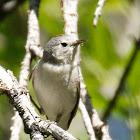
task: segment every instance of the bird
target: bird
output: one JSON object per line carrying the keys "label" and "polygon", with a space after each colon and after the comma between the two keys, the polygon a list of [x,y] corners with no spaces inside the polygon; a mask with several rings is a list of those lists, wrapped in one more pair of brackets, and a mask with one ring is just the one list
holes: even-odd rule
{"label": "bird", "polygon": [[62,34],[52,37],[44,47],[43,56],[34,67],[32,71],[32,78],[33,88],[37,99],[39,104],[47,118],[49,120],[57,123],[58,126],[65,130],[66,130],[70,127],[71,122],[75,115],[76,114],[79,102],[80,94],[80,86],[79,77],[78,66],[79,64],[78,47],[80,44],[85,42],[87,40],[79,40],[74,37],[75,36],[69,35]]}

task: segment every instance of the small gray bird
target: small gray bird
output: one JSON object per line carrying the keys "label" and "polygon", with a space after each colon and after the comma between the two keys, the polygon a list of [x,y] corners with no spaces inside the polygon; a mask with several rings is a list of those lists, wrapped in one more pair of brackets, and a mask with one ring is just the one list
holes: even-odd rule
{"label": "small gray bird", "polygon": [[82,43],[86,41],[84,40],[76,40],[73,36],[69,35],[58,35],[54,37],[53,37],[45,46],[42,59],[37,63],[33,69],[33,71],[32,75],[34,91],[36,95],[38,101],[45,114],[49,120],[57,122],[57,125],[66,130],[68,129],[71,122],[76,113],[79,101],[79,81],[78,68],[79,58],[75,55],[77,55],[77,46]]}

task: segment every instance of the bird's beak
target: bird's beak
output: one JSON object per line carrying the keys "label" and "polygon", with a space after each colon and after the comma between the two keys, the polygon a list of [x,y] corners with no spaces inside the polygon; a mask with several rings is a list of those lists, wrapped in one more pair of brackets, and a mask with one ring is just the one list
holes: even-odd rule
{"label": "bird's beak", "polygon": [[77,46],[82,43],[86,42],[88,40],[77,40],[71,45],[73,46]]}

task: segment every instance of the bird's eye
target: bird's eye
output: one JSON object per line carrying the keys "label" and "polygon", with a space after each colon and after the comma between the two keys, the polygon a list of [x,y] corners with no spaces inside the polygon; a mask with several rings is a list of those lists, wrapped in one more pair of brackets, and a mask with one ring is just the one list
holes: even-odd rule
{"label": "bird's eye", "polygon": [[62,47],[66,47],[67,45],[67,43],[61,43]]}

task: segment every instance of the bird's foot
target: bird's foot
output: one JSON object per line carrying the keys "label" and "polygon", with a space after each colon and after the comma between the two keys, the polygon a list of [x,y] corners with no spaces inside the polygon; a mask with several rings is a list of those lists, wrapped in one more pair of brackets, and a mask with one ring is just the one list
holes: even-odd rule
{"label": "bird's foot", "polygon": [[51,121],[47,119],[46,121],[50,127],[51,124],[53,124],[57,125],[57,123],[53,121]]}

